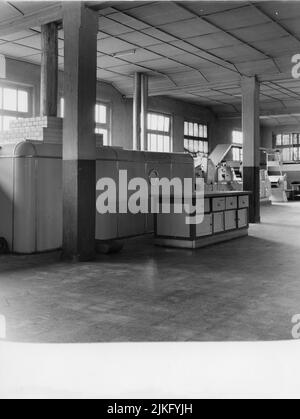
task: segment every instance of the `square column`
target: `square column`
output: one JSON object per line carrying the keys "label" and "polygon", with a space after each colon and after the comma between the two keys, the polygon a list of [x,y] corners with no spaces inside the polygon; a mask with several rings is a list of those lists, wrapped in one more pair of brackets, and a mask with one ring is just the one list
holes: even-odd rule
{"label": "square column", "polygon": [[147,119],[148,105],[148,75],[141,73],[135,73],[134,86],[133,109],[133,149],[138,151],[143,150],[147,150]]}
{"label": "square column", "polygon": [[41,27],[42,59],[41,62],[41,89],[40,110],[41,116],[57,117],[58,89],[58,31],[56,22],[53,22],[42,26]]}
{"label": "square column", "polygon": [[260,90],[259,83],[255,77],[242,77],[242,122],[244,142],[244,166],[243,170],[244,190],[251,191],[249,214],[250,218],[250,223],[260,223],[260,132],[259,109],[259,94]]}
{"label": "square column", "polygon": [[87,8],[82,2],[64,2],[63,7],[63,19],[65,43],[64,48],[65,52],[64,69],[64,88],[65,110],[63,140],[63,252],[64,256],[71,259],[83,261],[93,259],[95,255],[95,229],[96,207],[96,146],[95,123],[96,84],[98,13]]}

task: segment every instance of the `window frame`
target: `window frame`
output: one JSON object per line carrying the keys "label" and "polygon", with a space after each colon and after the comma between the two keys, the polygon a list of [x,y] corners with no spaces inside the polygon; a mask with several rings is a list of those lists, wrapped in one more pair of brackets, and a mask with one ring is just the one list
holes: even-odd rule
{"label": "window frame", "polygon": [[[206,156],[208,157],[209,153],[209,143],[210,133],[209,124],[206,122],[204,123],[201,121],[188,118],[184,118],[184,151],[187,153],[201,153]],[[198,136],[192,135],[194,136],[186,135],[185,129],[185,125],[187,124],[191,124],[198,125],[198,133],[199,131],[199,126],[206,127],[206,136],[207,137],[198,135]],[[185,148],[185,141],[190,141],[201,143],[206,143],[207,145],[207,152],[203,151],[204,152],[198,151],[194,151],[192,152]]]}
{"label": "window frame", "polygon": [[[146,139],[146,143],[143,147],[145,151],[153,152],[166,153],[173,153],[174,148],[173,137],[173,115],[171,114],[166,113],[157,111],[148,110],[147,114]],[[148,136],[150,135],[155,135],[158,137],[160,136],[165,137],[169,137],[169,151],[165,151],[153,150],[149,149],[149,143]],[[150,129],[148,126],[148,121],[149,115],[161,116],[169,119],[169,131],[163,131]],[[158,139],[157,141],[157,146],[158,144]]]}
{"label": "window frame", "polygon": [[[17,92],[16,104],[17,110],[7,110],[3,108],[3,91],[2,94],[2,102],[0,105],[0,118],[7,116],[8,117],[12,117],[17,119],[30,118],[33,113],[33,86],[24,85],[20,83],[16,83],[2,80],[0,82],[0,89],[11,89]],[[28,95],[28,100],[27,105],[28,107],[27,112],[22,112],[18,110],[18,91],[25,91]],[[0,129],[0,132],[7,132],[8,130],[5,131]]]}
{"label": "window frame", "polygon": [[[300,132],[296,132],[294,131],[292,132],[285,132],[273,133],[273,148],[281,151],[282,153],[282,164],[299,164],[300,162]],[[298,158],[293,160],[289,159],[290,160],[285,160],[285,155],[284,151],[289,148],[290,157],[293,149],[298,149]],[[289,144],[283,144],[283,138],[285,136],[289,136]],[[293,138],[294,134],[298,136],[298,143],[296,144],[293,143]],[[281,140],[282,144],[280,145],[277,144],[277,137],[281,135],[282,139]]]}

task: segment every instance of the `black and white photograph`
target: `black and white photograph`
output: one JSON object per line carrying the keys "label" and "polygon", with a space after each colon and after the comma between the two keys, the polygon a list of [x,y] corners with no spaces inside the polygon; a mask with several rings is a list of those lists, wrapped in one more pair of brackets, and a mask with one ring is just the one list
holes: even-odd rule
{"label": "black and white photograph", "polygon": [[0,399],[99,399],[99,416],[199,416],[197,401],[205,399],[299,399],[300,390],[300,257],[300,1],[188,1],[0,1]]}

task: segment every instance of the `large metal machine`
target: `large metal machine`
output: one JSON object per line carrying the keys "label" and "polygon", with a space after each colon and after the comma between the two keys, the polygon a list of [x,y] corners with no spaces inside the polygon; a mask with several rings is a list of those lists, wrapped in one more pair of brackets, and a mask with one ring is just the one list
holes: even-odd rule
{"label": "large metal machine", "polygon": [[[43,142],[24,141],[16,144],[7,144],[0,146],[0,235],[8,244],[9,252],[27,254],[52,250],[61,248],[62,244],[63,214],[62,175],[62,145]],[[97,149],[96,174],[96,182],[102,177],[111,177],[118,186],[120,170],[127,170],[129,181],[137,176],[149,181],[153,173],[159,178],[165,177],[170,179],[174,177],[185,178],[194,178],[194,171],[193,160],[189,155],[130,151],[109,147],[102,147]],[[95,239],[100,242],[113,241],[129,237],[146,234],[154,231],[153,215],[143,214],[107,214],[101,215],[97,213]]]}
{"label": "large metal machine", "polygon": [[230,160],[226,160],[226,158],[232,149],[232,144],[218,144],[209,156],[199,155],[195,160],[195,165],[196,175],[205,179],[206,189],[208,192],[225,191],[243,191],[242,166],[241,162],[233,162]]}
{"label": "large metal machine", "polygon": [[265,179],[267,179],[270,184],[270,198],[272,202],[288,202],[287,193],[288,188],[287,177],[283,170],[283,156],[281,150],[273,149],[268,149],[262,148],[261,151],[265,154],[266,158],[266,170]]}

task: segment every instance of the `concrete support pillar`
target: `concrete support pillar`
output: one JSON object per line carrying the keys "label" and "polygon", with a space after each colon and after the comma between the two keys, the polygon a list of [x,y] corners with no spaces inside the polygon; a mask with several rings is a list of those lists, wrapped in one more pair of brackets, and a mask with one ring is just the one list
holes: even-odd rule
{"label": "concrete support pillar", "polygon": [[140,73],[136,73],[134,80],[134,86],[133,109],[133,146],[134,150],[140,150],[147,149],[147,120],[148,86],[148,76],[144,74]]}
{"label": "concrete support pillar", "polygon": [[96,149],[95,126],[96,82],[96,69],[98,18],[97,12],[90,10],[81,2],[64,2],[63,7],[63,17],[65,48],[64,73],[64,89],[65,109],[63,143],[63,252],[65,257],[76,260],[90,260],[94,258],[95,254],[96,181]]}
{"label": "concrete support pillar", "polygon": [[148,149],[147,144],[147,125],[148,103],[148,75],[144,74],[142,74],[141,81],[141,143],[143,151]]}
{"label": "concrete support pillar", "polygon": [[50,116],[57,117],[58,89],[58,33],[57,24],[54,22],[44,25],[42,25],[41,30],[42,56],[41,65],[41,89],[40,110],[41,116]]}
{"label": "concrete support pillar", "polygon": [[260,88],[256,77],[242,77],[242,121],[244,141],[244,189],[253,192],[250,201],[250,223],[260,223],[260,132],[259,109],[259,94]]}
{"label": "concrete support pillar", "polygon": [[134,86],[133,109],[133,146],[134,150],[141,150],[141,84],[142,74],[140,73],[135,73],[134,82]]}

